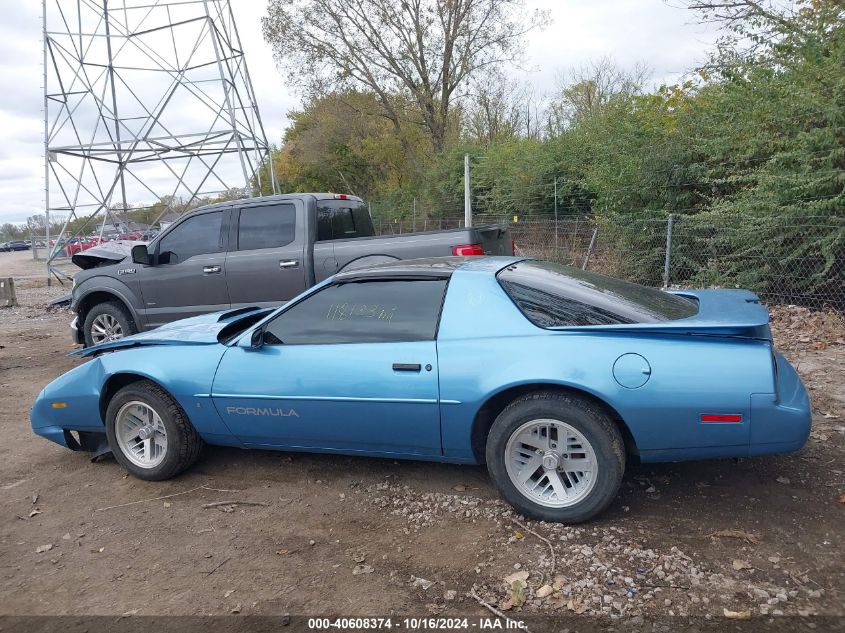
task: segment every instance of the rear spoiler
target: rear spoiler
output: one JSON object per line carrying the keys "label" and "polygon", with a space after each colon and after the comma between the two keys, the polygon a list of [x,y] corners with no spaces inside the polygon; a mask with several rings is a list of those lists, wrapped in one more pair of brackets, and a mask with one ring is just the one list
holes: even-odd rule
{"label": "rear spoiler", "polygon": [[747,290],[733,290],[714,289],[710,290],[687,290],[671,291],[676,295],[688,298],[698,303],[698,312],[691,317],[670,321],[613,325],[565,327],[553,328],[557,330],[566,330],[616,332],[620,331],[649,333],[727,336],[772,341],[768,310],[762,305],[758,296]]}

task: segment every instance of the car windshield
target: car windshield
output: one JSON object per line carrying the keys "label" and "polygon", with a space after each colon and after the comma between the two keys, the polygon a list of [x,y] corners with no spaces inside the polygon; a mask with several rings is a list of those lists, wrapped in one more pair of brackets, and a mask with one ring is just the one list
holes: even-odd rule
{"label": "car windshield", "polygon": [[595,325],[608,325],[658,322],[681,319],[695,315],[698,310],[696,301],[666,292],[575,268],[550,262],[527,260],[511,265],[499,272],[498,279],[504,290],[532,323],[543,328]]}

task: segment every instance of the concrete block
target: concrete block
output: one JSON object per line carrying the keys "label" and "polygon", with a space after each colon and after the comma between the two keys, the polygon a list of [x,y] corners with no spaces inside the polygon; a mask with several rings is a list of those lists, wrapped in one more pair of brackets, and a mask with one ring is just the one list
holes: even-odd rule
{"label": "concrete block", "polygon": [[10,277],[8,278],[0,278],[0,307],[13,307],[18,305],[15,292],[14,279]]}

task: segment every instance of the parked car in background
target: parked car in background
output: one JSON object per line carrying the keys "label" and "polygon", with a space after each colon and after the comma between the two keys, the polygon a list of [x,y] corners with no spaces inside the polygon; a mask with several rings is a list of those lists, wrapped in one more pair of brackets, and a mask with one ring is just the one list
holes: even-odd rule
{"label": "parked car in background", "polygon": [[77,313],[72,326],[74,342],[91,345],[153,328],[181,318],[232,308],[277,307],[330,275],[379,263],[421,257],[459,255],[512,255],[513,246],[507,225],[491,225],[459,229],[377,237],[366,206],[360,198],[336,194],[294,194],[224,202],[200,208],[176,221],[147,245],[135,245],[131,259],[102,258],[100,265],[93,261],[85,262],[92,267],[75,274],[71,308]]}
{"label": "parked car in background", "polygon": [[84,237],[78,237],[76,238],[72,238],[66,242],[64,248],[66,256],[70,257],[77,253],[90,247],[87,243],[87,239]]}
{"label": "parked car in background", "polygon": [[21,240],[16,240],[14,241],[6,242],[0,245],[0,250],[9,252],[12,251],[17,251],[30,250],[31,246],[28,242]]}
{"label": "parked car in background", "polygon": [[124,469],[144,480],[165,480],[195,464],[205,444],[485,464],[500,494],[520,512],[536,520],[582,522],[600,513],[617,495],[629,453],[646,462],[751,456],[799,450],[808,438],[811,417],[808,396],[793,366],[774,350],[767,311],[750,291],[738,290],[659,291],[558,264],[513,257],[443,258],[392,263],[341,273],[277,310],[248,308],[192,318],[74,353],[94,358],[47,385],[31,408],[33,432],[74,450],[111,451]]}
{"label": "parked car in background", "polygon": [[80,252],[100,245],[108,242],[111,240],[106,236],[81,236],[68,241],[65,247],[65,253],[68,258]]}

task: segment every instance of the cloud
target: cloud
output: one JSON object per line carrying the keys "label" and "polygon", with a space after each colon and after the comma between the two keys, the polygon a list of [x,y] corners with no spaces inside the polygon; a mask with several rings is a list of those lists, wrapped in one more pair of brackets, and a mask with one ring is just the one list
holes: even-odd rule
{"label": "cloud", "polygon": [[[685,71],[703,60],[716,35],[714,29],[691,23],[691,13],[652,0],[528,0],[528,7],[548,8],[555,22],[545,31],[529,35],[526,53],[528,70],[526,77],[542,92],[551,92],[561,71],[603,56],[610,56],[623,66],[643,61],[653,69],[656,82],[674,82]],[[42,90],[41,3],[13,2],[4,7],[4,18],[0,25],[0,197],[0,222],[21,222],[44,208]],[[232,4],[268,142],[279,145],[287,123],[287,113],[298,106],[299,96],[288,87],[276,68],[271,49],[262,38],[260,19],[266,9],[266,0],[238,0]],[[186,105],[169,111],[167,121],[175,128],[194,131],[202,108]],[[156,166],[146,177],[157,191],[172,191],[174,179],[166,170]],[[226,168],[227,178],[236,184],[243,180],[236,160],[231,168]],[[154,90],[148,79],[134,81],[133,90]],[[155,40],[155,47],[167,45],[165,40]]]}

